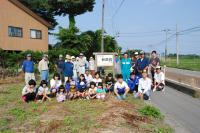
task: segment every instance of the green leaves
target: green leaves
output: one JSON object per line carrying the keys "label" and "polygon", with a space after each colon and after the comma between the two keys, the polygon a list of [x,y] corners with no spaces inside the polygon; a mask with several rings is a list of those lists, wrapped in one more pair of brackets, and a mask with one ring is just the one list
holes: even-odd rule
{"label": "green leaves", "polygon": [[164,118],[163,117],[159,109],[156,108],[152,106],[148,105],[145,106],[140,109],[139,110],[139,111],[142,115],[149,116],[160,119]]}

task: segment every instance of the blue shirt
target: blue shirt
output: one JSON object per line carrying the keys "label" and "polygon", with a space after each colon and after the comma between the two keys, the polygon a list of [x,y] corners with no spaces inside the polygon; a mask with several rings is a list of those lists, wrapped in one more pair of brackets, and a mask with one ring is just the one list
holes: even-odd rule
{"label": "blue shirt", "polygon": [[129,58],[126,59],[122,58],[121,63],[121,70],[124,71],[130,71],[131,65],[131,59]]}
{"label": "blue shirt", "polygon": [[139,79],[141,79],[137,76],[136,75],[134,79],[129,78],[128,81],[128,85],[131,91],[133,91],[135,87],[135,86],[139,84]]}
{"label": "blue shirt", "polygon": [[80,81],[80,79],[77,83],[77,91],[82,92],[84,92],[87,88],[87,84],[86,80]]}
{"label": "blue shirt", "polygon": [[25,60],[23,63],[22,68],[24,72],[29,73],[33,73],[34,71],[34,62],[29,60]]}
{"label": "blue shirt", "polygon": [[73,75],[73,67],[74,67],[73,63],[69,62],[65,62],[63,65],[63,72],[65,77],[72,77]]}
{"label": "blue shirt", "polygon": [[136,64],[136,68],[140,70],[145,70],[143,69],[149,65],[149,60],[146,58],[141,59],[141,58],[137,60]]}

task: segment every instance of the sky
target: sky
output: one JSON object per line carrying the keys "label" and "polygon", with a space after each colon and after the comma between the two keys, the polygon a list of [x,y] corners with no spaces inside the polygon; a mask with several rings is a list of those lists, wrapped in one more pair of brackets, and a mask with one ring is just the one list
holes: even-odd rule
{"label": "sky", "polygon": [[[180,50],[180,54],[196,54],[200,55],[200,14],[199,16],[200,8],[200,0],[124,0],[124,2],[119,10],[117,10],[122,0],[105,0],[105,27],[106,33],[115,37],[118,43],[124,51],[128,49],[142,49],[147,52],[149,52],[156,49],[159,53],[163,53],[165,48],[165,44],[166,32],[162,31],[169,28],[168,37],[176,33],[176,25],[178,26],[178,30],[181,31],[195,27],[199,27],[196,32],[185,33],[178,36],[178,42]],[[92,30],[94,31],[101,28],[101,20],[102,4],[102,0],[96,0],[96,3],[94,7],[93,12],[88,12],[82,15],[76,16],[76,26],[83,32],[88,30]],[[167,45],[168,53],[176,53],[176,36],[174,35],[170,40],[169,38]],[[54,33],[58,32],[58,27],[68,27],[68,17],[57,16],[56,18],[59,25],[55,28]],[[50,36],[49,40],[50,44],[55,44],[58,40],[54,37]]]}

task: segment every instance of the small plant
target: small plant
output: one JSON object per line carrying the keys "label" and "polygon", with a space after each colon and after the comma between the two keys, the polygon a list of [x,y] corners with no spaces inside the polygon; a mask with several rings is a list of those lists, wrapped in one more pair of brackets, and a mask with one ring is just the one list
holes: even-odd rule
{"label": "small plant", "polygon": [[156,108],[152,106],[146,105],[148,106],[145,106],[140,109],[139,110],[139,111],[142,115],[149,116],[160,119],[164,118],[163,117],[159,109]]}
{"label": "small plant", "polygon": [[10,114],[14,116],[15,116],[16,119],[23,120],[26,118],[27,114],[23,109],[19,108],[13,108],[15,109],[11,109],[9,113]]}

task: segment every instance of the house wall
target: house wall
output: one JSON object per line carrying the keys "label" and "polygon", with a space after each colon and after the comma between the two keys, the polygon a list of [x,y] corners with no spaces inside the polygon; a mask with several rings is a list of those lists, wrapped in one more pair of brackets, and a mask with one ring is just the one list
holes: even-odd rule
{"label": "house wall", "polygon": [[[11,3],[10,1],[6,0],[0,0],[0,48],[2,48],[4,50],[8,50],[23,51],[27,50],[40,51],[47,51],[48,49],[48,28],[37,20],[35,19],[31,16],[18,7]],[[8,26],[21,27],[23,30],[23,36],[22,38],[18,37],[9,37],[8,32]],[[31,39],[30,36],[30,29],[34,29],[41,30],[42,32],[42,39]]]}

